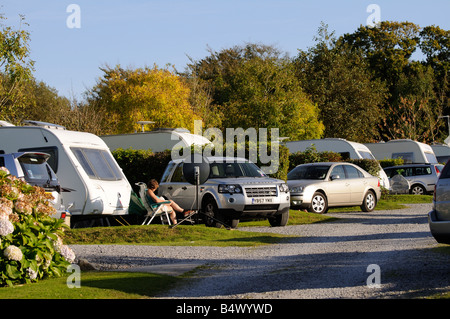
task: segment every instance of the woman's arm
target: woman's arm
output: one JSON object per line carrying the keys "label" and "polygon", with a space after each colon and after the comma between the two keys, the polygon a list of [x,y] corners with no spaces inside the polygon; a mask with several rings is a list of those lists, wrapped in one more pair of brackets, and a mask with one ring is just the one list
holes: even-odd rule
{"label": "woman's arm", "polygon": [[160,203],[166,201],[162,199],[161,199],[157,196],[156,196],[152,190],[148,189],[147,192],[148,194],[152,199],[155,203]]}

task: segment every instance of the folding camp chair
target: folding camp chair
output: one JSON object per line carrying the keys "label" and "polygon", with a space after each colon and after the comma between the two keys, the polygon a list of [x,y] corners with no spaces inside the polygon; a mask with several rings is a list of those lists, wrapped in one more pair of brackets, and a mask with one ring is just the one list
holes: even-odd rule
{"label": "folding camp chair", "polygon": [[144,206],[147,211],[147,215],[146,215],[142,225],[149,225],[156,216],[160,216],[162,224],[164,221],[163,216],[165,216],[167,221],[170,226],[171,222],[168,213],[164,208],[164,204],[170,204],[170,201],[166,201],[159,203],[155,204],[149,203],[146,195],[147,185],[141,182],[136,183],[136,185],[139,186],[139,195],[142,202]]}

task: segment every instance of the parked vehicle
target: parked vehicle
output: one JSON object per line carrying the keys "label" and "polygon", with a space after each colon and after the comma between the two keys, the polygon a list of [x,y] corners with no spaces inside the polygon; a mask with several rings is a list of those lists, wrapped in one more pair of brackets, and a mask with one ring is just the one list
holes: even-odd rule
{"label": "parked vehicle", "polygon": [[0,167],[4,167],[8,170],[10,174],[15,176],[24,180],[30,185],[42,187],[46,192],[51,193],[54,199],[51,201],[51,205],[56,209],[57,213],[51,217],[58,218],[66,218],[66,212],[61,193],[61,188],[57,177],[47,162],[50,156],[49,154],[33,152],[15,152],[17,153],[4,154],[0,154]]}
{"label": "parked vehicle", "polygon": [[[203,213],[199,215],[208,226],[220,227],[222,222],[233,228],[237,227],[239,220],[263,218],[267,218],[272,226],[286,226],[289,215],[289,191],[287,185],[281,180],[268,177],[257,165],[243,158],[217,157],[208,157],[210,168],[209,179],[199,187],[198,200]],[[188,183],[183,175],[183,166],[184,160],[176,160],[169,163],[164,173],[159,187],[158,194],[174,201],[185,209],[195,208],[196,193],[196,186]],[[214,217],[218,222],[207,217]]]}
{"label": "parked vehicle", "polygon": [[438,243],[450,244],[450,165],[448,162],[443,169],[436,183],[433,196],[432,209],[428,214],[428,221],[431,233]]}
{"label": "parked vehicle", "polygon": [[404,164],[426,163],[431,164],[438,164],[437,159],[430,145],[407,139],[399,139],[397,140],[392,140],[387,142],[373,143],[368,143],[364,144],[369,148],[377,160],[402,158],[404,160]]}
{"label": "parked vehicle", "polygon": [[86,217],[92,217],[127,214],[131,193],[131,186],[106,145],[98,136],[89,133],[66,130],[61,126],[49,123],[28,121],[31,126],[6,126],[0,127],[0,153],[25,152],[29,151],[46,153],[51,155],[47,162],[57,175],[62,188],[72,191],[63,192],[64,203],[72,205],[70,209],[72,223]]}
{"label": "parked vehicle", "polygon": [[291,207],[296,208],[307,209],[311,212],[318,213],[326,213],[329,207],[360,206],[363,211],[368,212],[372,211],[375,207],[381,195],[380,182],[378,178],[371,175],[369,173],[357,166],[349,163],[337,162],[329,162],[327,163],[312,163],[299,165],[289,172],[287,183],[289,187],[291,196]]}
{"label": "parked vehicle", "polygon": [[434,191],[434,187],[444,166],[440,164],[409,164],[405,165],[395,166],[384,168],[384,169],[389,178],[393,178],[395,175],[399,174],[406,178],[410,185],[409,193],[416,195],[421,195],[433,192]]}
{"label": "parked vehicle", "polygon": [[[299,152],[299,151],[303,152],[308,148],[314,146],[318,152],[329,151],[339,153],[343,158],[354,159],[376,159],[368,147],[363,144],[346,140],[341,138],[325,138],[323,139],[318,139],[294,141],[290,141],[285,143],[291,153]],[[387,189],[390,189],[389,180],[382,168],[380,167],[379,176],[381,180],[381,185]]]}
{"label": "parked vehicle", "polygon": [[181,147],[179,148],[189,147],[193,144],[202,145],[211,143],[208,139],[200,135],[192,134],[187,130],[183,129],[159,128],[152,131],[126,134],[110,135],[104,135],[99,137],[108,145],[111,151],[120,148],[126,149],[131,148],[137,150],[146,150],[150,149],[154,152],[160,152],[168,149],[170,150],[174,147]]}

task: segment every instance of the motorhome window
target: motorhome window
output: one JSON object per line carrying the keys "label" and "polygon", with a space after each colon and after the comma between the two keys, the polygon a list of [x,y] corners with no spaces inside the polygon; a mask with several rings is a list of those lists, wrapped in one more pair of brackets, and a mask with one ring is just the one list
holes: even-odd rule
{"label": "motorhome window", "polygon": [[3,157],[0,157],[0,167],[5,167],[5,161]]}
{"label": "motorhome window", "polygon": [[428,163],[433,164],[438,164],[437,158],[436,157],[434,153],[424,152],[425,154],[426,160],[427,158]]}
{"label": "motorhome window", "polygon": [[30,151],[37,152],[41,152],[46,153],[50,155],[50,157],[47,161],[47,162],[55,173],[57,173],[58,163],[58,148],[56,147],[38,147],[34,148],[22,148],[17,151],[22,152],[26,152]]}
{"label": "motorhome window", "polygon": [[103,150],[96,149],[82,148],[70,148],[73,152],[86,172],[91,178],[103,180],[118,180],[122,179],[122,175],[116,166],[114,162],[109,153]]}
{"label": "motorhome window", "polygon": [[414,154],[411,152],[405,152],[403,153],[393,153],[392,155],[392,159],[396,159],[401,158],[403,159],[405,164],[409,163],[413,163],[414,159]]}

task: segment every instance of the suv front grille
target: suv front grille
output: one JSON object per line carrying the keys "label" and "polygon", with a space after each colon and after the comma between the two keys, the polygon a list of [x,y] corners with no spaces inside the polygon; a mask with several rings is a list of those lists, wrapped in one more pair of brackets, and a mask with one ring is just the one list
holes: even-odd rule
{"label": "suv front grille", "polygon": [[277,190],[276,186],[272,186],[272,187],[244,187],[247,197],[271,197],[269,196],[276,197],[277,195]]}

